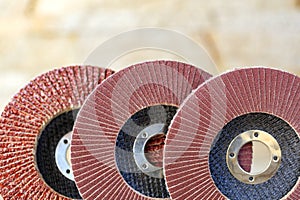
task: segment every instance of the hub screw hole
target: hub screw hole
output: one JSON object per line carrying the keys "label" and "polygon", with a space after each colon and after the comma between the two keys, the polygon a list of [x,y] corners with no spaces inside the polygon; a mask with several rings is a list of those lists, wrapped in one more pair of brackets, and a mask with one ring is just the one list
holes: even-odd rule
{"label": "hub screw hole", "polygon": [[273,156],[273,160],[276,161],[278,160],[278,157],[277,156]]}
{"label": "hub screw hole", "polygon": [[66,171],[67,174],[70,174],[70,170],[68,168]]}
{"label": "hub screw hole", "polygon": [[254,179],[251,175],[249,178],[250,183],[251,182],[255,180]]}
{"label": "hub screw hole", "polygon": [[66,139],[65,138],[63,142],[65,143],[63,144],[68,144],[68,140]]}
{"label": "hub screw hole", "polygon": [[234,153],[230,153],[230,157],[232,158],[236,155]]}
{"label": "hub screw hole", "polygon": [[148,165],[146,163],[142,165],[143,170],[144,169],[147,169],[148,167]]}
{"label": "hub screw hole", "polygon": [[147,138],[148,136],[148,135],[145,131],[142,135],[143,138]]}
{"label": "hub screw hole", "polygon": [[256,137],[258,137],[259,133],[257,132],[255,132],[254,135]]}

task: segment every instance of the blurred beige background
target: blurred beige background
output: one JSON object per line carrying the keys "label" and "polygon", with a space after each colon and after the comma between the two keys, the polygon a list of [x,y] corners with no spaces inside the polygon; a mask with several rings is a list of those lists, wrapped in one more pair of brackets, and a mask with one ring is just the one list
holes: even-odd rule
{"label": "blurred beige background", "polygon": [[[8,102],[11,96],[32,79],[43,72],[62,66],[82,63],[92,50],[100,44],[114,35],[137,28],[146,27],[160,27],[178,31],[190,37],[206,48],[221,72],[230,69],[241,66],[262,65],[280,68],[300,75],[300,0],[249,0],[241,1],[237,0],[227,1],[179,0],[155,0],[149,1],[127,0],[108,0],[104,1],[96,0],[87,0],[83,1],[69,0],[0,0],[0,112]],[[123,62],[117,62],[121,66]]]}
{"label": "blurred beige background", "polygon": [[[0,112],[8,102],[11,96],[32,79],[43,72],[62,66],[83,63],[91,51],[106,40],[119,33],[142,27],[160,27],[178,31],[190,37],[205,47],[219,68],[220,72],[242,66],[261,65],[280,68],[300,75],[300,0],[270,0],[222,1],[176,0],[166,0],[162,1],[156,0],[149,1],[127,0],[108,1],[87,0],[83,1],[69,0],[25,0],[21,1],[13,0],[0,0],[0,105]],[[120,67],[123,62],[119,62]]]}

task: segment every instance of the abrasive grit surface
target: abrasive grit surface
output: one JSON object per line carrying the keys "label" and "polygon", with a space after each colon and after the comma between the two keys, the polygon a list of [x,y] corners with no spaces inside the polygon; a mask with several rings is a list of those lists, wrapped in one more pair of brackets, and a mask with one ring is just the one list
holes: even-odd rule
{"label": "abrasive grit surface", "polygon": [[[136,167],[131,155],[133,153],[130,145],[135,139],[137,133],[136,130],[141,130],[141,126],[146,126],[153,122],[163,122],[166,126],[174,114],[177,108],[184,100],[189,93],[199,85],[212,76],[207,73],[188,64],[172,61],[152,61],[134,65],[118,72],[99,85],[87,100],[79,113],[77,121],[74,128],[73,137],[71,148],[72,153],[71,158],[76,183],[83,198],[93,200],[111,199],[115,200],[122,199],[161,199],[170,198],[165,186],[164,179],[150,177],[144,174]],[[127,154],[128,162],[124,163],[127,159],[121,159]],[[127,136],[123,133],[129,129],[134,131],[127,131]],[[151,156],[154,160],[160,156]],[[133,166],[126,168],[129,162]],[[153,148],[152,143],[149,148]]]}
{"label": "abrasive grit surface", "polygon": [[[300,189],[299,179],[300,163],[299,143],[300,123],[300,78],[292,74],[278,70],[261,67],[254,67],[231,71],[211,79],[200,86],[188,97],[184,104],[180,107],[171,124],[166,139],[164,161],[166,184],[172,199],[240,199],[300,199]],[[281,166],[275,175],[268,181],[260,185],[250,185],[234,180],[231,174],[226,172],[225,156],[229,140],[238,134],[243,132],[247,127],[252,128],[257,128],[270,131],[280,144],[283,156]],[[249,163],[244,163],[244,167],[249,169]],[[284,169],[288,164],[290,168]],[[249,153],[246,148],[245,154]]]}
{"label": "abrasive grit surface", "polygon": [[[1,141],[0,146],[0,192],[4,199],[64,199],[81,198],[74,182],[63,179],[58,182],[51,180],[51,176],[55,181],[58,176],[62,176],[55,167],[53,161],[53,149],[58,145],[54,142],[47,144],[47,140],[41,139],[45,137],[52,138],[57,142],[58,134],[57,130],[61,130],[70,131],[76,117],[72,112],[79,108],[93,89],[107,77],[114,73],[110,70],[91,66],[70,66],[50,71],[39,76],[33,80],[16,94],[11,101],[6,107],[0,118],[0,137]],[[49,155],[47,152],[37,152],[38,146],[43,147],[43,151],[49,147]],[[54,167],[51,171],[40,167],[44,167],[50,163]],[[37,156],[40,154],[47,155],[46,157]],[[68,119],[63,116],[69,115]]]}

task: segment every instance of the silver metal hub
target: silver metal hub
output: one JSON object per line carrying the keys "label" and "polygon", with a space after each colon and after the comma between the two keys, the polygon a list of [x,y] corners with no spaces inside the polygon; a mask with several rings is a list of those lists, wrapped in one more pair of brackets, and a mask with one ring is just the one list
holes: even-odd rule
{"label": "silver metal hub", "polygon": [[[270,179],[277,171],[281,162],[281,151],[280,147],[275,138],[266,132],[259,130],[249,130],[237,136],[231,143],[227,151],[226,157],[227,165],[232,175],[236,178],[242,182],[249,184],[257,184],[262,183]],[[247,172],[243,170],[239,163],[238,158],[239,152],[242,147],[249,142],[253,142],[253,148],[257,148],[255,152],[253,152],[253,157],[251,163],[251,171]]]}
{"label": "silver metal hub", "polygon": [[159,124],[154,124],[149,126],[144,129],[138,134],[134,143],[133,149],[133,153],[135,161],[140,170],[144,173],[150,176],[157,178],[163,178],[163,172],[162,167],[159,167],[155,166],[147,160],[145,153],[145,149],[146,145],[150,138],[151,138],[158,135],[163,133],[163,129],[165,125],[166,124],[161,124],[157,123]]}
{"label": "silver metal hub", "polygon": [[55,156],[56,164],[61,173],[67,178],[73,181],[74,181],[73,170],[72,172],[71,163],[71,153],[70,148],[71,150],[71,144],[72,132],[69,132],[69,133],[62,137],[58,144],[56,148]]}

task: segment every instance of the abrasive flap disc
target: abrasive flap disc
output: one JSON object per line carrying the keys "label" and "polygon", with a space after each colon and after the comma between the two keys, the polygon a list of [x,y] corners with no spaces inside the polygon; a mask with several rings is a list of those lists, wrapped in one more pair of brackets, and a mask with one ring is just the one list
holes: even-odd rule
{"label": "abrasive flap disc", "polygon": [[166,131],[178,107],[190,92],[211,76],[202,70],[187,64],[170,61],[154,61],[134,65],[116,73],[98,86],[84,104],[75,124],[71,148],[71,160],[76,184],[83,198],[88,200],[103,199],[123,200],[128,199],[132,200],[139,199],[165,199],[170,197],[166,187],[162,166],[163,147]]}
{"label": "abrasive flap disc", "polygon": [[70,151],[71,135],[73,126],[78,110],[86,98],[96,86],[112,73],[112,71],[101,68],[89,66],[72,66],[54,70],[46,73],[33,80],[16,94],[5,108],[0,120],[0,170],[1,174],[0,179],[0,192],[4,199],[80,199],[81,197],[75,184],[70,162]]}
{"label": "abrasive flap disc", "polygon": [[287,72],[261,67],[254,67],[231,71],[209,80],[197,88],[187,99],[175,116],[167,134],[165,149],[164,162],[166,183],[172,199],[257,199],[291,199],[295,200],[299,199],[300,187],[299,183],[300,167],[300,144],[299,140],[300,126],[300,78]]}

